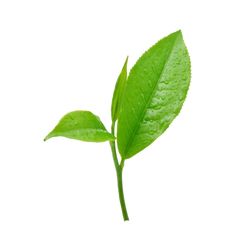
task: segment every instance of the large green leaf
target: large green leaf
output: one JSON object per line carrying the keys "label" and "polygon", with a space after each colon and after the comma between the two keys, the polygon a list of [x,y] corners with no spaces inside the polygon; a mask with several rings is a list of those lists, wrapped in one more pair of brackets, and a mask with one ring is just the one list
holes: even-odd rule
{"label": "large green leaf", "polygon": [[164,38],[148,50],[137,62],[132,69],[130,73],[127,81],[120,114],[118,120],[118,130],[117,139],[119,151],[123,159],[129,158],[142,150],[149,145],[167,129],[170,124],[180,111],[186,96],[190,81],[190,60],[187,49],[183,40],[181,31],[177,31]]}
{"label": "large green leaf", "polygon": [[113,95],[112,101],[112,105],[111,110],[113,124],[117,119],[120,111],[120,108],[124,91],[125,86],[127,78],[127,66],[128,58],[127,56],[125,63],[117,80],[115,88]]}
{"label": "large green leaf", "polygon": [[107,131],[102,123],[99,118],[92,113],[88,111],[75,111],[65,115],[59,122],[55,128],[45,137],[45,141],[50,138],[60,136],[83,141],[96,142],[101,142],[105,141],[114,140],[114,136]]}

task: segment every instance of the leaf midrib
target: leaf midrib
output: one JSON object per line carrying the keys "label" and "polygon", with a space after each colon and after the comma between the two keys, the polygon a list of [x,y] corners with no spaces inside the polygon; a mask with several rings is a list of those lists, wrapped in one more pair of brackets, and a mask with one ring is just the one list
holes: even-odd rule
{"label": "leaf midrib", "polygon": [[69,132],[77,131],[81,131],[85,130],[86,131],[91,131],[89,130],[94,131],[100,131],[106,133],[108,133],[108,131],[100,128],[96,129],[97,128],[83,128],[79,129],[69,129],[65,131],[55,131],[59,133],[60,132],[64,133]]}
{"label": "leaf midrib", "polygon": [[131,136],[130,137],[128,142],[124,153],[124,157],[121,158],[125,158],[127,153],[128,148],[131,147],[131,146],[133,142],[135,134],[136,136],[137,131],[140,126],[141,122],[144,118],[146,112],[145,111],[150,103],[155,92],[155,91],[160,79],[161,79],[167,65],[172,54],[173,50],[175,46],[176,40],[177,40],[179,36],[178,34],[174,41],[172,46],[168,54],[168,57],[163,67],[159,78],[156,83],[156,84],[153,89],[150,95],[140,116],[139,122],[138,123],[135,127],[133,131]]}

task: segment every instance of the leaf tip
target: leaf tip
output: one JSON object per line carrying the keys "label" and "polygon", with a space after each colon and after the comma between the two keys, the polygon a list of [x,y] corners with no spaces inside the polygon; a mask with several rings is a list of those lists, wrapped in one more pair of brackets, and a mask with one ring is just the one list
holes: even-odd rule
{"label": "leaf tip", "polygon": [[125,65],[127,65],[129,57],[130,56],[127,56],[125,61]]}
{"label": "leaf tip", "polygon": [[124,69],[127,73],[127,68],[129,56],[127,56],[125,60],[125,62],[123,66],[123,71]]}
{"label": "leaf tip", "polygon": [[43,139],[44,142],[51,138],[50,133]]}
{"label": "leaf tip", "polygon": [[180,29],[175,32],[174,33],[175,35],[179,35],[182,36],[182,30]]}

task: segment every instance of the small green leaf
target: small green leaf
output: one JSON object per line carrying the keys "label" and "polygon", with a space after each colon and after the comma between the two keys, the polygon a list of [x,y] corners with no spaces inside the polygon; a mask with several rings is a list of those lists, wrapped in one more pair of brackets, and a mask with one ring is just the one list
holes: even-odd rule
{"label": "small green leaf", "polygon": [[114,140],[115,138],[113,135],[108,132],[99,118],[92,113],[88,111],[75,111],[67,114],[62,118],[54,129],[45,137],[45,141],[53,137],[61,136],[69,138],[83,141],[94,142],[100,142]]}
{"label": "small green leaf", "polygon": [[117,80],[114,92],[113,94],[111,112],[112,116],[112,120],[113,124],[117,119],[120,111],[120,108],[123,96],[125,86],[127,78],[127,67],[128,57],[127,57],[121,72]]}
{"label": "small green leaf", "polygon": [[177,31],[164,38],[144,53],[131,70],[127,81],[120,114],[118,120],[118,124],[117,139],[119,151],[123,159],[129,158],[141,151],[149,145],[165,131],[180,111],[186,96],[190,82],[190,60],[187,49],[183,40],[181,31]]}

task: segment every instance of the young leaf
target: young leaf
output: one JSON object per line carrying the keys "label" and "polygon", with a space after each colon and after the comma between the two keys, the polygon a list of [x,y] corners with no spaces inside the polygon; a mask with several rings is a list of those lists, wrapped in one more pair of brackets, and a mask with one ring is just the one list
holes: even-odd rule
{"label": "young leaf", "polygon": [[65,115],[59,122],[55,128],[45,137],[45,141],[53,137],[61,136],[69,138],[83,141],[94,142],[100,142],[113,140],[116,138],[106,130],[103,124],[100,120],[99,117],[96,116],[92,113],[88,111],[75,111]]}
{"label": "young leaf", "polygon": [[126,89],[124,95],[121,110],[118,121],[118,128],[117,139],[119,151],[123,159],[128,159],[145,148],[149,145],[165,131],[173,120],[179,113],[186,96],[190,81],[190,60],[187,49],[183,40],[181,31],[177,31],[164,38],[152,47],[139,59],[130,72],[126,85]]}
{"label": "young leaf", "polygon": [[123,95],[126,82],[127,78],[127,67],[128,57],[127,57],[121,72],[117,80],[115,88],[113,95],[112,102],[111,112],[112,116],[112,122],[114,123],[117,119],[120,111],[120,107],[122,100]]}

